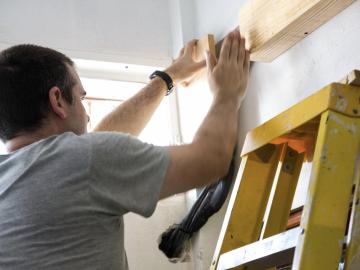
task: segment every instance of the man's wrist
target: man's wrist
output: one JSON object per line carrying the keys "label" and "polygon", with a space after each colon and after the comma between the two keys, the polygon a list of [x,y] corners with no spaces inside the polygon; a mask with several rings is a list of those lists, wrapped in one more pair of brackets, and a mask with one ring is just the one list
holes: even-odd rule
{"label": "man's wrist", "polygon": [[168,74],[171,78],[173,82],[173,83],[175,87],[178,82],[177,72],[175,71],[170,67],[164,70],[164,72]]}
{"label": "man's wrist", "polygon": [[161,90],[161,91],[165,96],[168,90],[167,85],[165,81],[159,77],[155,77],[155,78],[151,80],[151,83],[155,83],[155,85],[154,85],[157,89]]}
{"label": "man's wrist", "polygon": [[214,104],[218,104],[222,106],[225,106],[229,108],[233,108],[237,110],[240,108],[241,102],[239,98],[239,97],[229,95],[219,94],[215,94],[213,98],[213,102]]}
{"label": "man's wrist", "polygon": [[167,89],[166,96],[170,94],[171,94],[175,87],[172,79],[170,76],[170,75],[163,71],[156,70],[148,77],[151,79],[160,78],[165,84]]}

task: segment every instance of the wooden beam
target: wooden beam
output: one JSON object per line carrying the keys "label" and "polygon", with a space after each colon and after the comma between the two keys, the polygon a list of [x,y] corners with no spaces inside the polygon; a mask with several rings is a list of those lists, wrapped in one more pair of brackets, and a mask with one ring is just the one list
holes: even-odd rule
{"label": "wooden beam", "polygon": [[[210,34],[208,34],[202,38],[198,40],[193,56],[193,57],[196,62],[200,62],[204,60],[206,51],[208,51],[213,55],[216,57],[215,44],[215,40],[214,35]],[[206,78],[206,68],[203,68],[203,69],[194,74],[193,76],[186,81],[182,83],[182,86],[188,87],[197,81],[201,80],[205,78]]]}
{"label": "wooden beam", "polygon": [[205,52],[208,51],[213,55],[216,56],[215,49],[215,42],[214,35],[210,34],[208,34],[202,38],[197,42],[196,47],[195,53],[194,57],[195,61],[199,62],[205,59]]}
{"label": "wooden beam", "polygon": [[240,27],[241,33],[247,38],[247,45],[251,52],[250,60],[254,61],[260,61],[269,62],[271,61],[294,45],[355,1],[356,0],[249,0],[240,11]]}

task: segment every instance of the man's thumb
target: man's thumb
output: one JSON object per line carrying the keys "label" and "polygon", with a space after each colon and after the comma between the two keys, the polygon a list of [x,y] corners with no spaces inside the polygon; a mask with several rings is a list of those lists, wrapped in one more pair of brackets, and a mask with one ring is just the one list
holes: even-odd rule
{"label": "man's thumb", "polygon": [[216,61],[214,56],[208,51],[206,51],[205,55],[207,68],[209,72],[210,71],[211,72],[215,66],[216,65]]}

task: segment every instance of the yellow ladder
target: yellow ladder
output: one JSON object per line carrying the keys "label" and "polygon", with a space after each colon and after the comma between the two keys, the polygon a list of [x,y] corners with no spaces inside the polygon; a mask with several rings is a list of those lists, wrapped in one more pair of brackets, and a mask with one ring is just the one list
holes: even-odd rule
{"label": "yellow ladder", "polygon": [[[354,71],[341,83],[332,83],[304,100],[248,133],[245,142],[242,153],[242,159],[226,213],[210,269],[274,269],[315,270],[360,269],[360,186],[360,79],[358,71]],[[298,179],[305,158],[313,162],[308,192],[301,219],[300,227],[287,230],[287,224]],[[280,268],[287,265],[293,268]]]}

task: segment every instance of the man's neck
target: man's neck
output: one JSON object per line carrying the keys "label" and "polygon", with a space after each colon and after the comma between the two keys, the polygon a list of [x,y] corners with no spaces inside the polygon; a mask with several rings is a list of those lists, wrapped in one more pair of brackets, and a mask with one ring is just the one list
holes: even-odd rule
{"label": "man's neck", "polygon": [[7,150],[8,154],[9,153],[13,152],[38,141],[60,133],[59,131],[52,128],[43,128],[40,130],[35,132],[29,133],[22,133],[14,138],[10,140],[6,141],[5,146]]}

